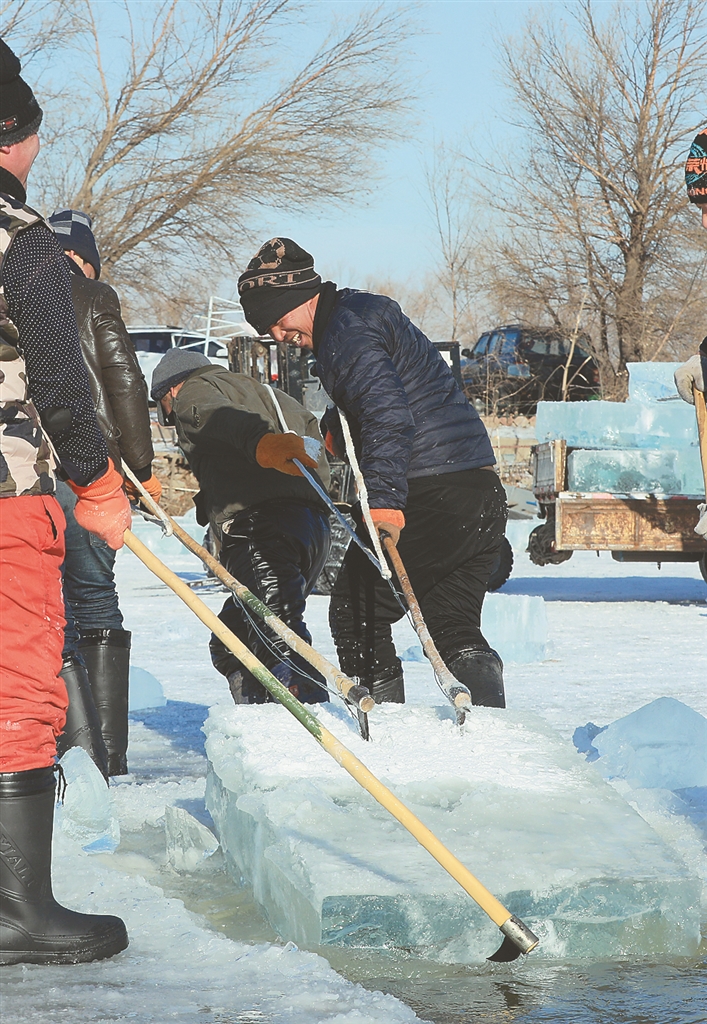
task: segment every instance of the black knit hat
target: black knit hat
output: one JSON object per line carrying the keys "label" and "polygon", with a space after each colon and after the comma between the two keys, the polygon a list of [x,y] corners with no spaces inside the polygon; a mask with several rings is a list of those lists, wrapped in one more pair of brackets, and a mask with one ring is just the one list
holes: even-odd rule
{"label": "black knit hat", "polygon": [[688,197],[691,202],[697,204],[707,204],[707,133],[700,133],[694,138],[685,167],[685,175]]}
{"label": "black knit hat", "polygon": [[322,284],[321,277],[315,273],[313,257],[289,238],[275,238],[263,244],[237,282],[242,306],[247,321],[263,336],[282,316],[306,302],[320,292]]}
{"label": "black knit hat", "polygon": [[67,209],[56,211],[48,218],[48,222],[56,235],[60,244],[65,251],[71,250],[75,252],[84,260],[93,266],[97,280],[100,276],[101,263],[97,245],[92,230],[92,220],[89,215],[79,211]]}
{"label": "black knit hat", "polygon": [[36,100],[31,89],[20,76],[21,64],[18,58],[2,39],[0,39],[0,146],[12,146],[37,133],[43,117],[43,113]]}

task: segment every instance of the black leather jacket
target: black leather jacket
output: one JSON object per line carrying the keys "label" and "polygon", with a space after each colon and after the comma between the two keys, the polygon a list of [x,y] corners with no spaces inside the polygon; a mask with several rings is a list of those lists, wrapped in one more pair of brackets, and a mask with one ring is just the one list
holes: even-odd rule
{"label": "black leather jacket", "polygon": [[136,356],[135,351],[122,319],[118,296],[110,286],[102,282],[86,278],[74,261],[67,257],[72,271],[72,292],[83,357],[87,368],[99,426],[106,440],[111,458],[118,467],[121,457],[142,481],[149,479],[153,457],[147,387]]}

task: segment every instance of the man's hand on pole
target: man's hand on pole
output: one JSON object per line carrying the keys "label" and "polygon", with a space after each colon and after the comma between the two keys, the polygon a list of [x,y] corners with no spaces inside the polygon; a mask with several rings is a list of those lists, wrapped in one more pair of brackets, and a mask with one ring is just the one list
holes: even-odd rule
{"label": "man's hand on pole", "polygon": [[[159,480],[153,473],[146,481],[142,482],[142,486],[150,495],[154,501],[159,505],[162,493],[162,487]],[[137,503],[142,496],[136,485],[129,479],[125,479],[124,486],[129,498]]]}
{"label": "man's hand on pole", "polygon": [[380,537],[383,533],[387,533],[391,538],[395,546],[397,546],[401,532],[405,525],[405,519],[402,511],[393,509],[371,509],[371,518]]}
{"label": "man's hand on pole", "polygon": [[101,477],[84,487],[69,481],[69,485],[77,496],[78,500],[74,510],[75,517],[79,525],[100,537],[115,551],[123,546],[123,537],[125,530],[131,526],[131,517],[130,504],[123,488],[123,477],[114,467],[113,463],[109,458],[108,469]]}
{"label": "man's hand on pole", "polygon": [[256,461],[263,468],[271,468],[288,475],[303,477],[302,474],[292,460],[297,459],[308,469],[317,470],[319,464],[308,455],[305,446],[304,439],[297,434],[288,432],[280,434],[266,433],[260,440],[256,448]]}

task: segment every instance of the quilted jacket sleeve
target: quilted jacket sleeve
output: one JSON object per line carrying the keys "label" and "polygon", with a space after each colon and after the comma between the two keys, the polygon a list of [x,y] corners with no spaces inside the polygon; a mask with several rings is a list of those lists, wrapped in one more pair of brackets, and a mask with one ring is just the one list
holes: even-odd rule
{"label": "quilted jacket sleeve", "polygon": [[370,507],[375,508],[405,509],[408,494],[407,476],[415,431],[415,425],[404,386],[386,349],[383,337],[357,317],[350,317],[341,334],[332,367],[334,383],[330,394],[351,420],[352,433],[360,439],[359,461],[367,485]]}

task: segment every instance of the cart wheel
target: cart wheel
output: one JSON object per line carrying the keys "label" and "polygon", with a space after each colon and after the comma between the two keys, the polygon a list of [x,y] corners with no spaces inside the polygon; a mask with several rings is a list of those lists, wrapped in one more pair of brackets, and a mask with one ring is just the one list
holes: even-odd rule
{"label": "cart wheel", "polygon": [[514,562],[513,550],[508,539],[504,535],[502,542],[501,547],[491,573],[487,587],[487,592],[493,592],[501,588],[509,578],[511,574]]}
{"label": "cart wheel", "polygon": [[699,563],[700,570],[704,580],[707,584],[707,553],[700,558]]}

